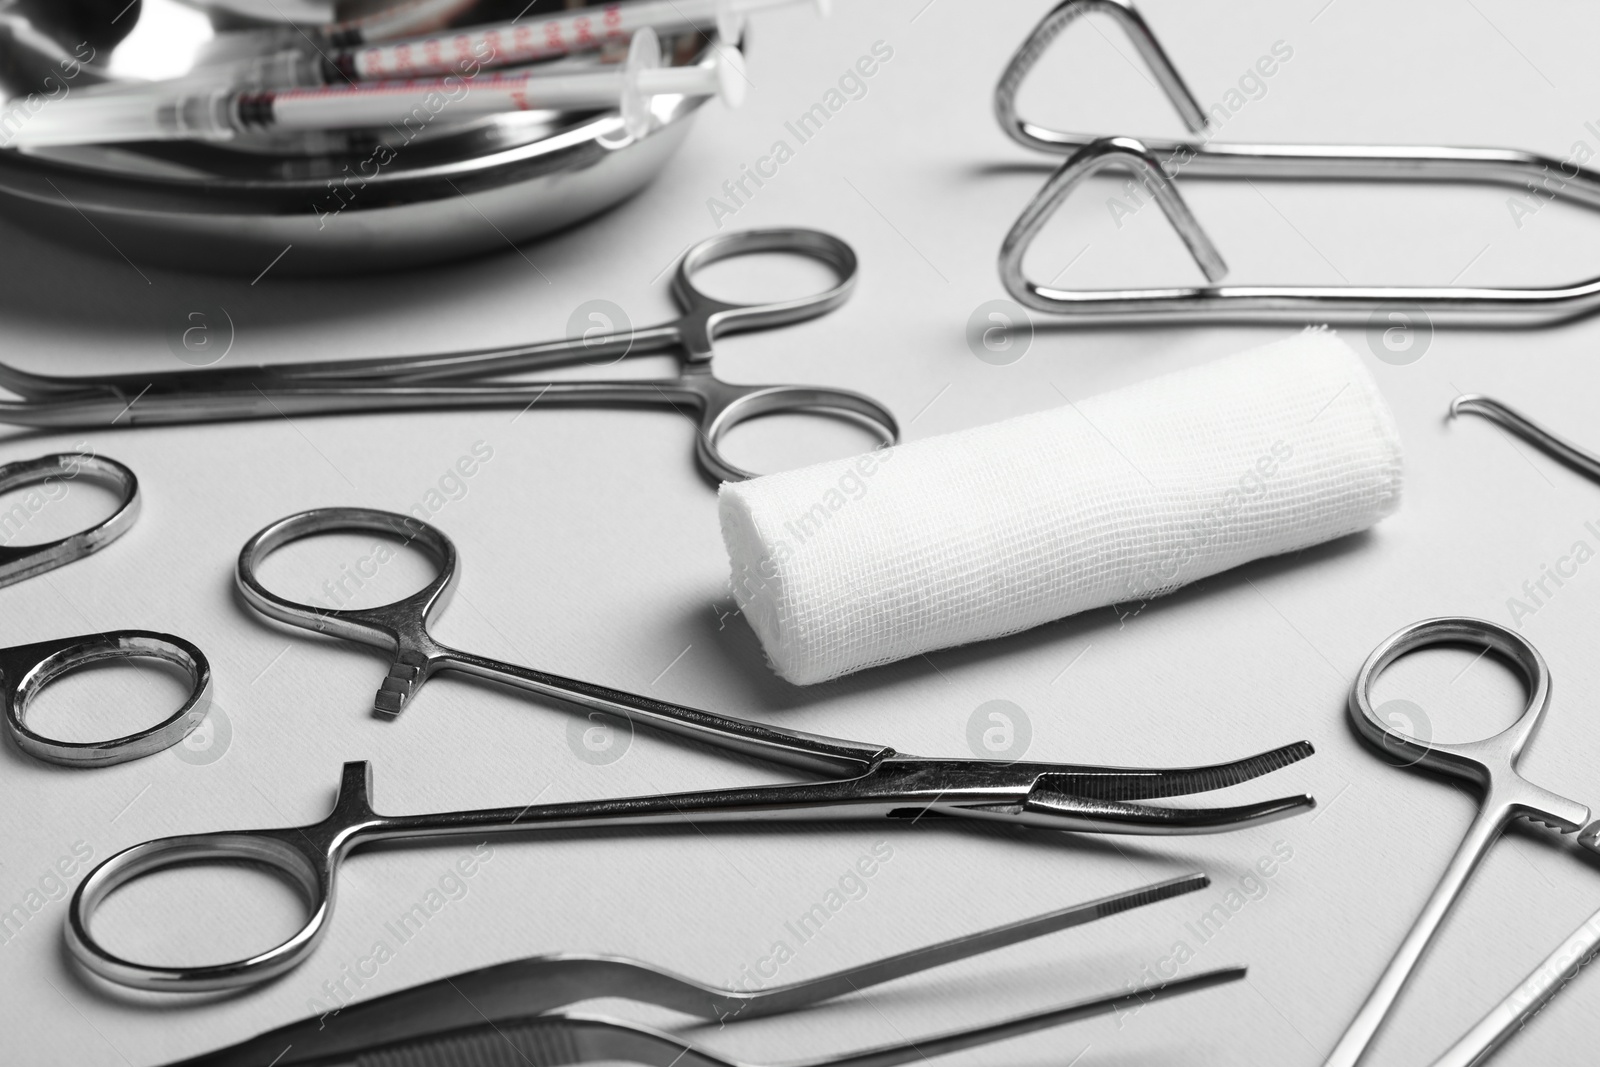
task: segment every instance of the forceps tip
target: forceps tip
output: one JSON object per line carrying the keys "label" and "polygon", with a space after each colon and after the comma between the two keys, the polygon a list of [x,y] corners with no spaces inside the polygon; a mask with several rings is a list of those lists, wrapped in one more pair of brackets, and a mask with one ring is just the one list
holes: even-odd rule
{"label": "forceps tip", "polygon": [[1301,740],[1281,747],[1264,754],[1262,758],[1277,757],[1282,758],[1284,766],[1310,757],[1315,754],[1314,745],[1308,740]]}

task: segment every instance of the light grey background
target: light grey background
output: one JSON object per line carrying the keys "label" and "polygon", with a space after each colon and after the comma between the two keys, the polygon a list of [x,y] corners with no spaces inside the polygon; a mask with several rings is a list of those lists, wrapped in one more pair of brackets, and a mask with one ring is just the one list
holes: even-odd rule
{"label": "light grey background", "polygon": [[[0,642],[135,626],[186,634],[211,656],[230,747],[209,765],[168,754],[104,770],[65,771],[0,748],[0,907],[11,908],[79,841],[95,860],[161,834],[311,822],[325,814],[342,760],[372,760],[381,811],[420,812],[782,780],[778,775],[644,735],[606,766],[576,758],[565,712],[447,677],[434,681],[396,723],[366,713],[385,668],[376,656],[265,626],[232,600],[232,559],[245,538],[272,519],[318,504],[409,508],[477,441],[494,455],[434,519],[462,548],[461,592],[435,629],[446,642],[684,703],[928,754],[965,755],[968,718],[987,700],[1012,700],[1032,724],[1031,758],[1169,766],[1222,760],[1308,737],[1319,754],[1225,799],[1313,792],[1315,815],[1232,835],[1143,841],[874,825],[508,842],[360,991],[368,996],[495,961],[548,952],[622,953],[718,983],[755,964],[876,840],[894,856],[778,973],[785,982],[1198,868],[1216,880],[1210,890],[895,985],[812,1014],[692,1032],[726,1054],[772,1063],[978,1023],[1125,986],[1187,944],[1185,972],[1246,962],[1248,982],[948,1058],[954,1064],[1316,1064],[1338,1038],[1441,872],[1475,809],[1467,791],[1383,764],[1346,726],[1344,693],[1366,652],[1397,627],[1427,615],[1462,612],[1509,623],[1507,600],[1600,522],[1600,490],[1481,422],[1444,419],[1454,394],[1481,390],[1594,444],[1596,320],[1545,331],[1439,331],[1417,363],[1370,363],[1397,416],[1409,454],[1405,504],[1370,535],[1223,576],[1140,610],[1107,611],[802,691],[773,679],[729,597],[712,493],[691,465],[691,428],[672,412],[550,410],[351,418],[8,439],[0,460],[87,444],[140,473],[145,511],[133,532],[98,556],[1,592]],[[230,362],[425,351],[559,336],[580,302],[608,298],[641,324],[670,313],[663,272],[689,243],[714,231],[706,201],[881,39],[894,59],[727,224],[810,225],[840,234],[861,253],[861,285],[847,307],[811,324],[722,342],[716,371],[732,381],[827,382],[883,398],[914,439],[1060,403],[1285,336],[1285,328],[1040,329],[1025,359],[1001,368],[976,360],[962,338],[969,313],[1001,293],[994,262],[1001,235],[1049,171],[999,133],[989,111],[995,77],[1046,4],[847,0],[826,24],[800,8],[756,17],[745,109],[706,108],[682,153],[645,194],[593,223],[522,250],[404,276],[314,282],[188,277],[63,249],[6,225],[0,294],[6,361],[58,371],[176,367],[163,336],[176,307],[223,305],[237,326]],[[1564,156],[1600,117],[1599,12],[1571,3],[1148,3],[1144,10],[1202,102],[1215,102],[1278,40],[1294,54],[1220,133],[1221,139],[1509,145]],[[1600,259],[1594,218],[1556,204],[1515,225],[1504,190],[1185,182],[1183,189],[1242,280],[1542,284],[1593,276]],[[470,844],[356,854],[344,869],[333,928],[311,962],[262,990],[206,1001],[124,994],[88,983],[64,959],[57,899],[0,948],[0,1059],[17,1063],[158,1064],[293,1020],[443,877]],[[1381,1038],[1374,1064],[1429,1061],[1600,905],[1597,865],[1548,833],[1515,831],[1493,851]],[[212,961],[273,943],[299,921],[291,894],[272,882],[183,871],[131,886],[103,911],[107,942],[147,960]],[[1596,793],[1599,562],[1590,562],[1519,625],[1554,668],[1555,708],[1524,766],[1534,781],[1585,800]],[[1064,37],[1022,99],[1026,114],[1103,132],[1176,134],[1178,125],[1112,26],[1097,17]],[[1029,267],[1082,286],[1199,278],[1154,209],[1112,224],[1108,181],[1063,210]],[[1421,704],[1443,740],[1487,731],[1518,709],[1516,684],[1492,663],[1438,654],[1408,665],[1383,690]],[[150,722],[171,688],[123,670],[68,679],[40,703],[40,723],[73,738]],[[1584,974],[1500,1056],[1504,1064],[1586,1064],[1599,987]],[[1276,846],[1293,854],[1217,935],[1203,945],[1189,927]],[[309,593],[368,549],[359,538],[280,565],[277,581]],[[92,492],[76,490],[45,519],[92,511]],[[804,438],[745,443],[770,460]],[[604,1009],[670,1025],[672,1016],[610,1003]]]}

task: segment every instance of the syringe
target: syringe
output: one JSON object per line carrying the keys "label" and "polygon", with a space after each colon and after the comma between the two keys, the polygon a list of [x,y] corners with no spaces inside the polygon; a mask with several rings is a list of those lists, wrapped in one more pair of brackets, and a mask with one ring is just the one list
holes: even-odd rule
{"label": "syringe", "polygon": [[[464,74],[573,56],[625,41],[640,28],[648,26],[662,32],[716,24],[722,42],[736,41],[746,13],[801,2],[812,3],[825,16],[831,0],[633,0],[573,11],[541,21],[469,28],[451,34],[410,39],[366,48],[277,47],[257,54],[237,46],[171,83],[191,94],[228,88],[269,90],[343,85],[358,81]],[[114,82],[79,91],[84,93],[120,95],[130,87]]]}
{"label": "syringe", "polygon": [[297,131],[390,126],[399,127],[447,116],[451,120],[527,110],[593,110],[620,107],[627,132],[638,138],[650,130],[650,102],[657,95],[717,96],[733,108],[742,102],[747,84],[741,52],[732,46],[718,47],[708,62],[696,66],[662,67],[659,39],[648,26],[634,33],[625,65],[563,73],[527,71],[263,92],[222,89],[174,96],[151,84],[121,93],[79,94],[50,102],[13,133],[5,147],[34,147],[160,140],[227,140],[245,131]]}
{"label": "syringe", "polygon": [[[806,0],[633,0],[580,9],[547,18],[482,27],[467,27],[452,33],[339,50],[328,56],[333,74],[355,80],[418,76],[462,71],[464,63],[485,67],[518,65],[601,48],[608,42],[621,41],[647,26],[659,32],[715,25],[723,42],[738,40],[746,14]],[[809,0],[826,17],[830,0]],[[331,84],[340,77],[326,77]]]}

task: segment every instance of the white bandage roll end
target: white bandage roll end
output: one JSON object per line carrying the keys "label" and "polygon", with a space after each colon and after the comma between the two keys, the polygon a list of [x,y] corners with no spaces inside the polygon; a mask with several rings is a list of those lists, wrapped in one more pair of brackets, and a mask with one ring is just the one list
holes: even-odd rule
{"label": "white bandage roll end", "polygon": [[1295,337],[1058,408],[720,488],[720,518],[736,600],[778,675],[795,684],[810,684],[937,649],[1003,636],[1092,608],[1143,601],[1252,560],[1293,551],[1366,529],[1399,506],[1403,452],[1392,415],[1358,354],[1327,329],[1309,329]]}

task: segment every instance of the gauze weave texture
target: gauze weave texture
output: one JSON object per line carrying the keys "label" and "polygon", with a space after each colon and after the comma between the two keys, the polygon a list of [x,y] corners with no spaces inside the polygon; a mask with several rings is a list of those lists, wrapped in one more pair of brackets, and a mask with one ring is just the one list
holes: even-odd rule
{"label": "gauze weave texture", "polygon": [[720,518],[736,599],[778,675],[795,684],[811,684],[932,650],[1010,634],[1087,609],[1145,600],[1254,559],[1289,552],[1365,529],[1398,507],[1402,482],[1402,450],[1392,415],[1356,352],[1326,329],[1313,329],[1286,340],[1059,408],[720,488]]}

